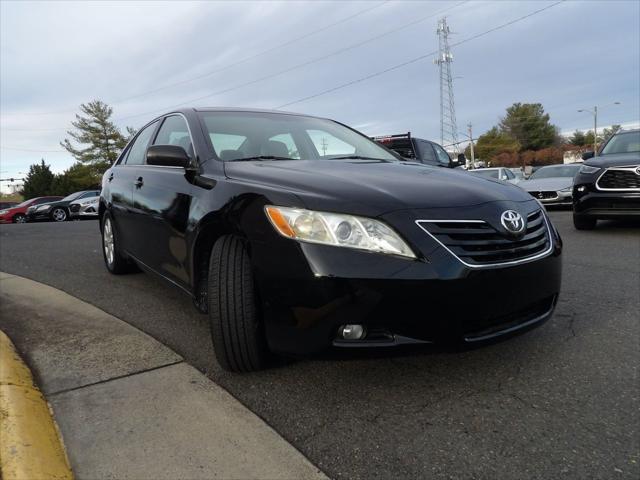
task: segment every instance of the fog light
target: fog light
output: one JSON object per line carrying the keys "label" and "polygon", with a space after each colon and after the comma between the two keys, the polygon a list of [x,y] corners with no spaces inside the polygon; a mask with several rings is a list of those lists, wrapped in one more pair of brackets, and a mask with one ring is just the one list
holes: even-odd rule
{"label": "fog light", "polygon": [[580,192],[584,192],[586,189],[586,187],[584,186],[581,186],[577,187],[577,190]]}
{"label": "fog light", "polygon": [[354,324],[352,325],[345,325],[341,327],[340,332],[341,337],[346,340],[358,340],[363,338],[365,333],[365,328],[361,325]]}

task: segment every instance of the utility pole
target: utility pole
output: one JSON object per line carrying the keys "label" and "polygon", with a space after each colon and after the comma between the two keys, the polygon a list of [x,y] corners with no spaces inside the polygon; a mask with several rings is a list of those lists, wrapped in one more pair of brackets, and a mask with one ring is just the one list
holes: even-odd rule
{"label": "utility pole", "polygon": [[323,151],[323,156],[326,156],[326,152],[328,145],[328,143],[325,137],[322,137],[321,142],[321,147]]}
{"label": "utility pole", "polygon": [[437,26],[439,49],[438,57],[434,60],[434,64],[439,65],[440,77],[440,137],[441,145],[453,145],[456,153],[459,152],[455,111],[452,70],[451,69],[451,64],[453,57],[450,50],[448,37],[450,33],[445,17],[439,20]]}
{"label": "utility pole", "polygon": [[[468,134],[470,141],[471,164],[472,168],[475,168],[475,161],[474,148],[472,130],[472,125],[470,122],[468,125]],[[468,164],[466,168],[469,168]]]}
{"label": "utility pole", "polygon": [[[594,152],[594,157],[598,157],[597,146],[597,122],[598,110],[598,106],[594,106],[593,110],[585,109],[581,109],[577,112],[587,112],[594,116],[594,142],[593,146]],[[620,105],[620,102],[614,102],[610,105]]]}

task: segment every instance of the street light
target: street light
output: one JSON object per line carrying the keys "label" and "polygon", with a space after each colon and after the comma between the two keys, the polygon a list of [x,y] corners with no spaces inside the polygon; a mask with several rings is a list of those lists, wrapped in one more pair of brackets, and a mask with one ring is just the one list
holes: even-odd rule
{"label": "street light", "polygon": [[[579,109],[578,112],[587,112],[593,115],[594,119],[594,157],[597,157],[597,124],[598,106],[594,106],[593,110],[587,109]],[[620,105],[620,102],[614,102],[610,104],[604,106],[616,105]]]}

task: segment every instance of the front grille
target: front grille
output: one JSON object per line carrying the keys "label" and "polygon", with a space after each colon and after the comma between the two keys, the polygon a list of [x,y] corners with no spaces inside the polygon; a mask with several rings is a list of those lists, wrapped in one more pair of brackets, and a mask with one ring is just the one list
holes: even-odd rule
{"label": "front grille", "polygon": [[418,225],[433,237],[451,253],[467,265],[474,267],[488,266],[514,262],[525,261],[550,251],[551,243],[549,230],[541,209],[528,215],[526,233],[520,238],[509,237],[495,229],[486,222],[479,220],[464,221],[450,220],[428,220],[417,221]]}
{"label": "front grille", "polygon": [[603,175],[599,179],[596,186],[600,189],[621,190],[640,190],[640,174],[636,173],[636,169],[640,167],[635,166],[628,168],[623,168],[607,169]]}
{"label": "front grille", "polygon": [[544,199],[554,199],[558,197],[558,195],[556,191],[531,191],[530,194],[534,197],[541,200]]}
{"label": "front grille", "polygon": [[69,208],[71,212],[78,212],[80,209],[80,205],[78,204],[72,204]]}

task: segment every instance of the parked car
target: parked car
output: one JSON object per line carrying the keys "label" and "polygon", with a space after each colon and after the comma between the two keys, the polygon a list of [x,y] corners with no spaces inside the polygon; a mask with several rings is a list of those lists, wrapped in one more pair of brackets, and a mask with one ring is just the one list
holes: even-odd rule
{"label": "parked car", "polygon": [[528,179],[517,184],[545,205],[552,206],[572,206],[572,191],[574,178],[580,168],[580,164],[560,164],[558,165],[549,165],[538,168]]}
{"label": "parked car", "polygon": [[58,196],[46,196],[44,197],[38,197],[27,200],[15,206],[6,209],[0,210],[0,223],[24,223],[28,220],[26,214],[28,207],[35,206],[45,203],[58,200],[62,198]]}
{"label": "parked car", "polygon": [[469,173],[486,178],[503,181],[515,184],[520,181],[510,169],[503,167],[492,167],[490,168],[485,168],[473,169],[467,170]]}
{"label": "parked car", "polygon": [[462,154],[455,160],[451,159],[448,153],[438,144],[434,142],[420,138],[412,137],[410,132],[405,134],[380,136],[374,137],[372,139],[393,151],[399,154],[402,158],[429,165],[448,168],[455,168],[465,163],[464,154]]}
{"label": "parked car", "polygon": [[42,220],[60,222],[70,220],[69,206],[72,201],[79,200],[90,197],[94,197],[100,195],[100,190],[89,190],[83,191],[75,192],[57,201],[30,207],[27,211],[27,221],[37,221]]}
{"label": "parked car", "polygon": [[595,229],[598,219],[617,218],[640,218],[640,129],[619,132],[611,137],[603,146],[597,157],[591,151],[583,155],[584,163],[575,179],[573,190],[574,225],[576,229]]}
{"label": "parked car", "polygon": [[69,215],[71,219],[81,219],[85,218],[88,219],[92,218],[97,219],[98,215],[99,193],[95,195],[72,201],[69,205]]}
{"label": "parked car", "polygon": [[525,174],[522,168],[509,168],[510,172],[514,174],[515,178],[519,181],[525,180]]}
{"label": "parked car", "polygon": [[216,357],[225,369],[245,372],[265,367],[269,352],[306,356],[332,348],[389,347],[407,344],[444,343],[480,344],[540,325],[552,315],[561,285],[561,240],[541,205],[518,187],[491,183],[463,172],[397,160],[395,155],[360,133],[332,120],[282,112],[223,109],[183,109],[156,118],[139,130],[112,167],[104,173],[99,209],[104,261],[109,272],[122,275],[136,265],[157,274],[192,296],[199,311],[208,312]]}
{"label": "parked car", "polygon": [[19,203],[20,202],[6,201],[4,202],[0,202],[0,210],[3,210],[17,206]]}

